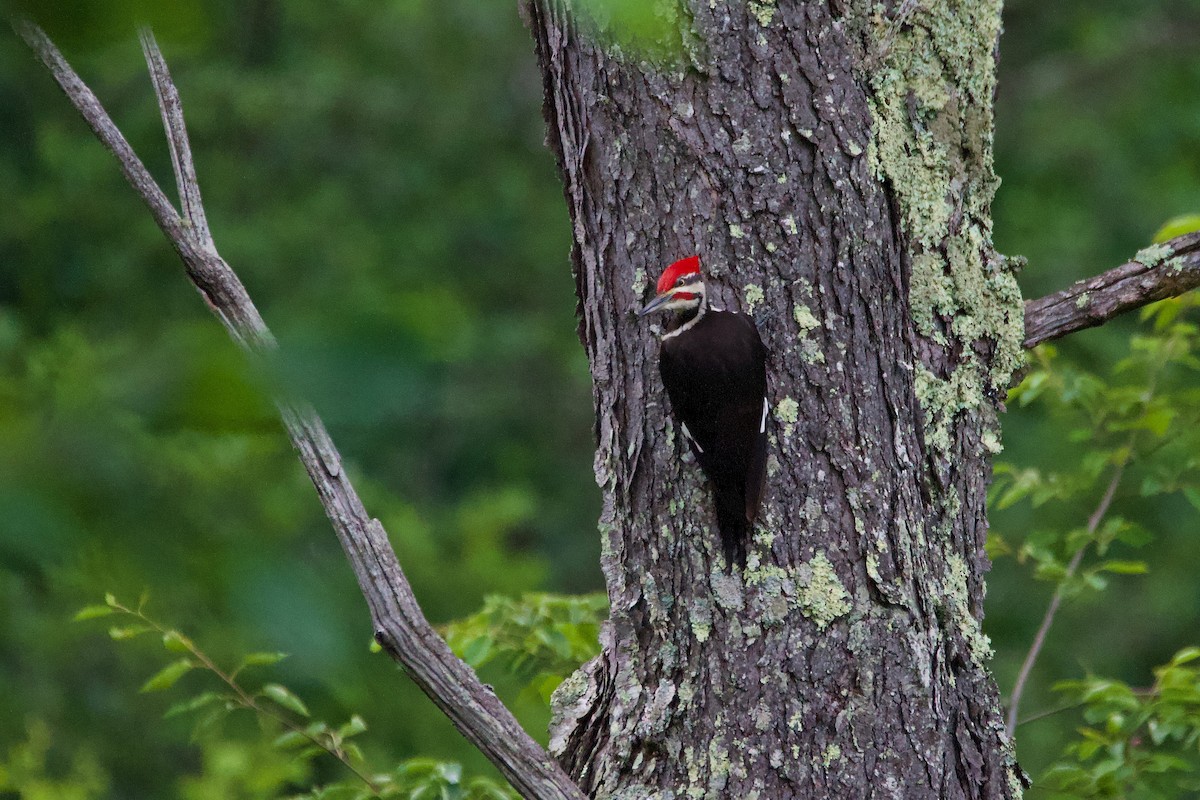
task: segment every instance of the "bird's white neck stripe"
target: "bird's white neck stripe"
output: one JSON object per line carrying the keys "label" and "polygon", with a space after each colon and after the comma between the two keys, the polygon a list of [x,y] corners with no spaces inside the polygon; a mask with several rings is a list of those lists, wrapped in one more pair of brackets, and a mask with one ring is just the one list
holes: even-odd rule
{"label": "bird's white neck stripe", "polygon": [[695,316],[679,327],[665,334],[661,337],[663,341],[678,335],[692,328],[701,318],[705,313],[707,309],[707,304],[702,294],[701,299]]}

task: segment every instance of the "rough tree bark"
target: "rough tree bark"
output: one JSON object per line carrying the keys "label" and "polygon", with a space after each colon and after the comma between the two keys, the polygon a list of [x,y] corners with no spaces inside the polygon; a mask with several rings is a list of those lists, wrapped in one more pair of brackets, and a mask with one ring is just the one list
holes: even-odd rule
{"label": "rough tree bark", "polygon": [[[526,8],[544,78],[548,139],[558,158],[572,222],[581,337],[591,363],[597,419],[596,477],[603,490],[603,564],[613,609],[602,654],[558,691],[552,746],[589,795],[626,798],[1017,797],[1022,792],[981,632],[989,456],[999,448],[997,412],[1023,347],[1022,302],[1011,263],[993,250],[989,206],[996,184],[991,149],[995,54],[1001,19],[999,0],[931,3],[695,1],[685,4],[678,29],[681,56],[673,63],[642,63],[583,31],[564,0],[530,0]],[[768,491],[745,573],[723,571],[707,492],[669,418],[657,372],[655,336],[632,315],[662,264],[699,252],[719,300],[753,314],[769,350],[773,422]]]}

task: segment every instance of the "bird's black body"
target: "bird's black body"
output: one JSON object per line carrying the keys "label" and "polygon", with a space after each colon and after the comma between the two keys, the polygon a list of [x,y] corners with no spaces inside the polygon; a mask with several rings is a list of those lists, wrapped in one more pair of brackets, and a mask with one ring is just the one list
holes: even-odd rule
{"label": "bird's black body", "polygon": [[727,563],[744,565],[753,522],[757,515],[764,486],[767,448],[766,419],[766,351],[752,319],[746,315],[704,307],[690,309],[678,314],[669,323],[661,345],[660,372],[674,413],[700,466],[712,485],[716,514]]}

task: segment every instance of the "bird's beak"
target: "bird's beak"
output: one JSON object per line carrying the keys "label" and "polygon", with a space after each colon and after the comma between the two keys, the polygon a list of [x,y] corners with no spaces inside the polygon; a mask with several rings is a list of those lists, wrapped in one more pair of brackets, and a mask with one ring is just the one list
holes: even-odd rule
{"label": "bird's beak", "polygon": [[638,312],[638,317],[643,317],[657,310],[662,306],[670,301],[673,297],[673,293],[668,292],[666,293],[657,295],[654,299]]}

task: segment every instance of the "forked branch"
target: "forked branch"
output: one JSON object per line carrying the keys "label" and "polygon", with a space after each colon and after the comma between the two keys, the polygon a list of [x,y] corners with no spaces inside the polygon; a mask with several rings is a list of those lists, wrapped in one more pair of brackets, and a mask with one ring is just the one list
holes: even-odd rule
{"label": "forked branch", "polygon": [[[496,766],[521,795],[532,800],[584,800],[584,795],[552,758],[520,726],[503,704],[451,650],[425,619],[380,522],[369,516],[345,473],[340,456],[316,413],[308,406],[276,398],[283,424],[309,475],[355,573],[371,611],[376,639],[453,722]],[[184,215],[179,215],[96,98],[41,29],[29,22],[18,21],[15,29],[37,54],[103,144],[114,154],[128,181],[140,195],[183,262],[188,275],[235,340],[250,353],[263,354],[275,349],[274,339],[235,273],[217,252],[206,222],[178,93],[151,32],[142,32],[142,44],[163,116]]]}
{"label": "forked branch", "polygon": [[1141,251],[1131,261],[1094,277],[1079,281],[1063,290],[1025,303],[1025,348],[1031,348],[1043,342],[1059,338],[1079,330],[1100,325],[1117,315],[1169,297],[1177,296],[1200,285],[1200,232],[1183,235]]}

